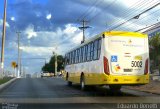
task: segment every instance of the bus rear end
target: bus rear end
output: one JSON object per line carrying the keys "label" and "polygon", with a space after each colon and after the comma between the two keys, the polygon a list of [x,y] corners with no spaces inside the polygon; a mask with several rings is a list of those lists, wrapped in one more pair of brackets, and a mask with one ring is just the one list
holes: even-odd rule
{"label": "bus rear end", "polygon": [[107,83],[110,84],[125,84],[123,85],[147,84],[149,81],[149,59],[148,40],[148,36],[140,33],[128,32],[106,32],[105,35],[106,36],[104,42],[105,46],[104,59],[104,71],[105,73],[108,77],[109,78]]}

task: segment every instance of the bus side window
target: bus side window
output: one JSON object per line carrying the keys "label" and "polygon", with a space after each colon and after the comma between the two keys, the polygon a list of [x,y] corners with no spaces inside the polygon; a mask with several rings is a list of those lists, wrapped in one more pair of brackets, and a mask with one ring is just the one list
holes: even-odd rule
{"label": "bus side window", "polygon": [[69,54],[69,64],[73,63],[70,61],[72,61],[71,56],[71,51]]}
{"label": "bus side window", "polygon": [[91,42],[90,49],[90,59],[92,62],[93,56],[93,42]]}
{"label": "bus side window", "polygon": [[75,63],[78,63],[78,57],[77,59],[78,53],[78,48],[76,51],[75,59]]}
{"label": "bus side window", "polygon": [[84,50],[83,52],[83,47],[81,47],[81,57],[80,62],[83,62],[83,56]]}
{"label": "bus side window", "polygon": [[87,61],[90,61],[90,52],[91,48],[90,50],[91,43],[89,43],[88,46],[87,59]]}
{"label": "bus side window", "polygon": [[74,52],[72,50],[71,55],[71,64],[73,64],[74,58],[74,53],[73,55]]}
{"label": "bus side window", "polygon": [[93,59],[96,60],[98,55],[97,54],[98,42],[98,40],[95,40],[94,43],[94,52],[93,56],[94,54]]}
{"label": "bus side window", "polygon": [[85,62],[85,46],[83,46],[83,62]]}
{"label": "bus side window", "polygon": [[77,50],[75,50],[74,53],[74,62],[76,65],[77,61]]}
{"label": "bus side window", "polygon": [[81,60],[81,48],[79,48],[79,58],[78,59],[80,64]]}
{"label": "bus side window", "polygon": [[80,48],[78,48],[77,51],[77,63],[79,63],[80,52]]}
{"label": "bus side window", "polygon": [[101,39],[99,39],[98,42],[98,49],[97,47],[98,51],[98,59],[99,59],[101,51]]}
{"label": "bus side window", "polygon": [[76,52],[76,63],[78,63],[78,61],[79,49],[77,49]]}
{"label": "bus side window", "polygon": [[65,65],[67,65],[67,54],[65,54]]}
{"label": "bus side window", "polygon": [[68,52],[65,57],[65,65],[68,65],[68,59],[69,61],[68,56]]}
{"label": "bus side window", "polygon": [[87,61],[87,57],[88,49],[88,45],[86,45],[85,48],[85,63]]}
{"label": "bus side window", "polygon": [[76,50],[74,50],[73,53],[73,64],[75,64],[76,52]]}

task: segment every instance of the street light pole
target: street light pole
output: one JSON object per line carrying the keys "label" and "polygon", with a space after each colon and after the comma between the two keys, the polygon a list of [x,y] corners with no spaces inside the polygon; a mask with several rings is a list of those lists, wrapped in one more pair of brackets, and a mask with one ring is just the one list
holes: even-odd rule
{"label": "street light pole", "polygon": [[5,43],[6,29],[6,14],[7,4],[7,0],[5,0],[4,3],[4,11],[3,24],[2,37],[2,41],[1,54],[1,63],[0,74],[0,78],[3,78],[4,68],[4,49]]}
{"label": "street light pole", "polygon": [[18,61],[17,74],[18,79],[20,76],[20,39],[19,41],[20,37],[20,33],[22,33],[17,31],[16,34],[17,32],[18,39],[18,43],[17,41],[18,45]]}

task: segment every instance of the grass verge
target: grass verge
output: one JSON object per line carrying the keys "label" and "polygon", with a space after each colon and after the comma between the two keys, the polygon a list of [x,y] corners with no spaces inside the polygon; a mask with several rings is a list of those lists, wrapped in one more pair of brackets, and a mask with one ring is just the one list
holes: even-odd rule
{"label": "grass verge", "polygon": [[10,77],[3,77],[5,78],[0,79],[0,85],[5,83],[14,78]]}

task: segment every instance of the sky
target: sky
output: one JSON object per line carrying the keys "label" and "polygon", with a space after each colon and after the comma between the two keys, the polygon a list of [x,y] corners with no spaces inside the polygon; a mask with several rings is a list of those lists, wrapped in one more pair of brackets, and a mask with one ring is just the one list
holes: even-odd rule
{"label": "sky", "polygon": [[[18,49],[17,40],[17,36],[16,31],[20,31],[20,45],[22,61],[22,65],[24,69],[27,73],[41,72],[41,69],[45,62],[45,58],[48,62],[54,50],[58,54],[63,55],[70,49],[80,44],[82,37],[82,31],[78,27],[82,26],[80,20],[84,19],[88,21],[87,24],[91,27],[85,31],[86,40],[104,31],[111,30],[118,25],[135,16],[158,3],[160,0],[8,0],[7,7],[6,35],[5,48],[5,70],[13,70],[11,67],[11,62],[17,61],[18,54],[17,47]],[[159,22],[160,10],[160,6],[158,6],[153,9],[141,15],[138,19],[134,19],[114,30],[135,31],[155,23]],[[2,36],[3,12],[3,6],[4,0],[0,0],[0,39]]]}

